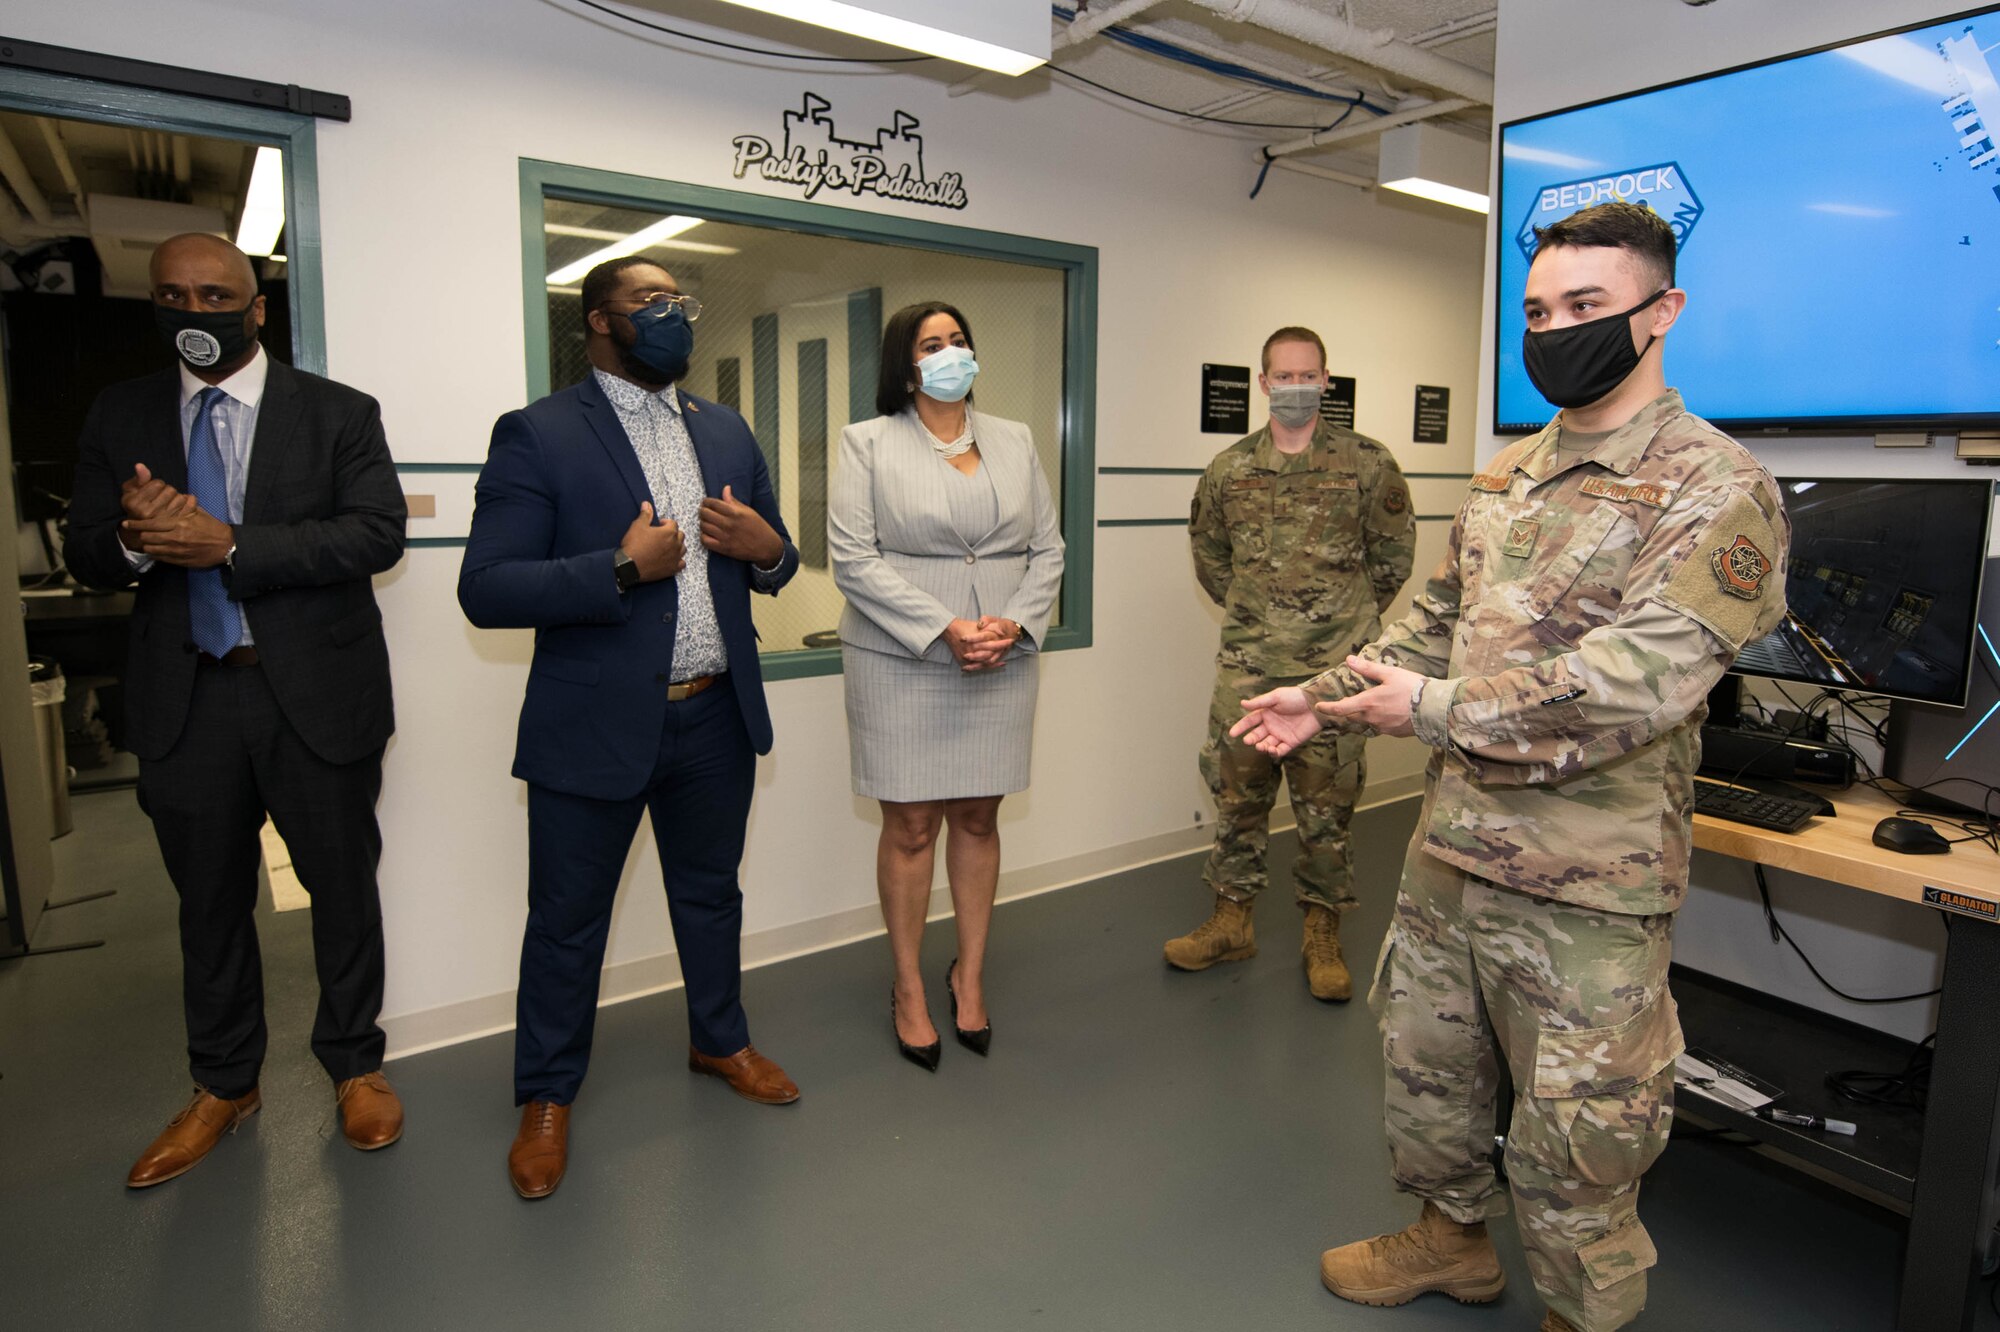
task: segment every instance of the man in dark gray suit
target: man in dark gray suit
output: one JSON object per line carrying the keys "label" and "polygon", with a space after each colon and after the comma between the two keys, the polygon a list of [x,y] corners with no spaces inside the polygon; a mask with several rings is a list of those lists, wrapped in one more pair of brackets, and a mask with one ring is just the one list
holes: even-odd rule
{"label": "man in dark gray suit", "polygon": [[312,924],[320,993],[312,1048],[334,1081],[346,1140],[363,1151],[388,1146],[402,1134],[402,1106],[381,1073],[383,950],[376,872],[381,843],[375,813],[384,747],[393,729],[389,659],[370,577],[392,566],[403,552],[406,509],[373,398],[268,359],[256,338],[266,312],[248,257],[218,237],[189,233],[161,243],[150,262],[155,319],[180,358],[178,367],[109,387],[93,405],[81,438],[65,556],[69,570],[88,587],[137,586],[126,678],[129,748],[140,760],[139,802],[149,815],[179,899],[186,1022],[195,1096],[133,1166],[127,1184],[146,1188],[186,1172],[259,1105],[258,1079],[267,1041],[254,917],[264,818],[273,820],[312,899]]}

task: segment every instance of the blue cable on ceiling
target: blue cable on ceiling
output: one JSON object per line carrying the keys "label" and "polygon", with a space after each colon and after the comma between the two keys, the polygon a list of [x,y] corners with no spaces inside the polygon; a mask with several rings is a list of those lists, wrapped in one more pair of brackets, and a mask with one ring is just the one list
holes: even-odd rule
{"label": "blue cable on ceiling", "polygon": [[[1133,49],[1271,91],[1338,103],[1384,116],[1390,109],[1370,103],[1360,96],[1348,96],[1270,76],[1234,63],[1202,55],[1158,38],[1114,26],[1101,30],[1100,36]],[[1076,22],[1077,12],[1068,6],[1052,4],[1052,13],[1066,22]]]}

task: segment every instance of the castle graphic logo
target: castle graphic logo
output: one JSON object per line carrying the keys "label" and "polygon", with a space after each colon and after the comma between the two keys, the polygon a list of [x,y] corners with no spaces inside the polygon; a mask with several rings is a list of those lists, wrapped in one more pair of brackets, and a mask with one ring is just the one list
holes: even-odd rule
{"label": "castle graphic logo", "polygon": [[926,176],[923,137],[915,132],[921,123],[903,110],[895,111],[891,126],[877,129],[872,140],[846,139],[836,133],[829,100],[808,91],[799,110],[783,113],[784,139],[777,147],[760,134],[734,136],[734,176],[739,179],[754,171],[761,179],[797,187],[809,201],[824,191],[845,191],[857,197],[865,195],[962,210],[968,201],[960,173],[946,172],[933,177]]}
{"label": "castle graphic logo", "polygon": [[1705,209],[1678,164],[1669,162],[1549,185],[1538,191],[1515,237],[1524,255],[1532,262],[1537,244],[1533,230],[1538,226],[1547,226],[1583,208],[1614,201],[1644,204],[1666,220],[1675,234],[1677,249],[1683,249]]}

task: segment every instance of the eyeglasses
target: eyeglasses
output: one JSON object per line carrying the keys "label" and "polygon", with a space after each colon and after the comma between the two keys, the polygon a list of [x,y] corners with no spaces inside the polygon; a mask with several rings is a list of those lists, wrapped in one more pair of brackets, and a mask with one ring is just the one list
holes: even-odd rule
{"label": "eyeglasses", "polygon": [[600,308],[615,302],[627,302],[643,306],[677,305],[688,322],[692,323],[698,320],[704,308],[700,300],[690,295],[661,291],[653,291],[630,297],[614,298],[601,304]]}

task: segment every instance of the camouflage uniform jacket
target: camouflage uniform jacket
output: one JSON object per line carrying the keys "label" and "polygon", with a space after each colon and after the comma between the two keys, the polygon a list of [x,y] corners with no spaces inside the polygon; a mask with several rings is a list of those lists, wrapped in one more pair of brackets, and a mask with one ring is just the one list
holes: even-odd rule
{"label": "camouflage uniform jacket", "polygon": [[1189,527],[1197,576],[1202,587],[1225,611],[1219,667],[1265,678],[1303,678],[1322,672],[1376,634],[1380,613],[1396,599],[1411,573],[1416,538],[1408,488],[1390,452],[1374,440],[1320,421],[1306,450],[1293,456],[1277,451],[1268,426],[1222,451],[1208,466],[1195,491]]}
{"label": "camouflage uniform jacket", "polygon": [[[1433,751],[1428,776],[1437,789],[1423,843],[1429,853],[1466,871],[1518,890],[1595,909],[1639,915],[1675,910],[1685,897],[1691,844],[1692,784],[1707,693],[1744,646],[1781,622],[1790,527],[1771,476],[1746,450],[1687,409],[1672,389],[1584,453],[1564,456],[1555,423],[1502,451],[1471,486],[1451,531],[1447,553],[1406,616],[1360,654],[1430,676],[1412,721],[1417,734]],[[1362,684],[1341,667],[1305,685],[1316,700],[1344,697]]]}

